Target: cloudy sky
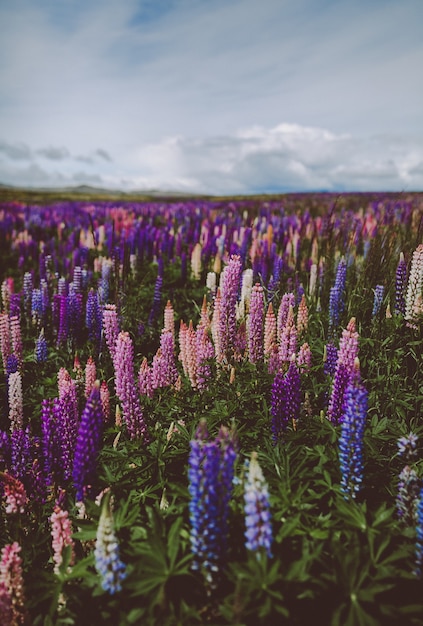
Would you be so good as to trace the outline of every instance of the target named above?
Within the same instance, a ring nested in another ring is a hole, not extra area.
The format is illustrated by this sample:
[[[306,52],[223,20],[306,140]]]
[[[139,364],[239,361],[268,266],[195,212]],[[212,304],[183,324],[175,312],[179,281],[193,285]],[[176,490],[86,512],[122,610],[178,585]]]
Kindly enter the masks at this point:
[[[0,0],[0,184],[50,186],[82,184],[125,189],[157,189],[221,194],[321,190],[423,190],[423,0],[176,0]]]

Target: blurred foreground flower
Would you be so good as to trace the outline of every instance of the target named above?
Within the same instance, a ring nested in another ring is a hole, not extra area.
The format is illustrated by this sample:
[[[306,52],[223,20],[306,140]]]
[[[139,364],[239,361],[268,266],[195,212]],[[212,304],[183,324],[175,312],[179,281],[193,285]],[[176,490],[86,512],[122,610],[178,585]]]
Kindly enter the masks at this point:
[[[120,560],[119,549],[119,544],[114,531],[114,526],[111,497],[109,491],[103,495],[102,507],[97,532],[96,545],[94,553],[96,570],[101,575],[101,584],[103,589],[112,595],[122,590],[122,583],[127,574],[125,564]]]

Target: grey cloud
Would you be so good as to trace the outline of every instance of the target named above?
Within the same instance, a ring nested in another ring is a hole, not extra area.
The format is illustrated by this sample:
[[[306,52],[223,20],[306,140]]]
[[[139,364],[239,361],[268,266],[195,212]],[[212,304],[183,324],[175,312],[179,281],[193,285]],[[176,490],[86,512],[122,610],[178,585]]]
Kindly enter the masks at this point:
[[[79,155],[75,157],[76,162],[77,161],[84,162],[84,163],[91,164],[93,163],[93,159],[91,157],[82,155]]]
[[[9,159],[14,160],[30,160],[32,157],[31,149],[25,144],[21,143],[11,143],[0,141],[0,152],[6,155]]]
[[[68,149],[64,147],[49,147],[45,148],[37,149],[36,153],[50,160],[62,160],[68,158],[70,154]]]
[[[72,180],[77,183],[102,183],[103,181],[103,177],[98,174],[92,174],[81,171],[77,171],[79,172],[75,172],[72,176]]]
[[[96,150],[95,154],[97,155],[106,161],[107,161],[111,162],[112,160],[110,156],[106,150],[100,148]]]

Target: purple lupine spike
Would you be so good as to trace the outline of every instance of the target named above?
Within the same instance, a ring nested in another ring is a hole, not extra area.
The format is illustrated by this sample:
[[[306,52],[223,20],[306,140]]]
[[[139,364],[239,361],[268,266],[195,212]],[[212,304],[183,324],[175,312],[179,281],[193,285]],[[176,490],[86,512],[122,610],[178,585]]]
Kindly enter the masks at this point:
[[[355,498],[357,493],[360,489],[363,478],[363,436],[367,414],[368,402],[368,396],[367,391],[357,380],[351,380],[348,385],[345,396],[345,405],[341,428],[341,432],[339,442],[339,456],[341,475],[341,490],[344,494],[345,499]]]
[[[59,305],[59,323],[57,341],[58,345],[66,341],[68,337],[68,301],[66,295],[59,295],[58,299]]]
[[[38,363],[42,363],[46,361],[48,356],[48,351],[47,342],[44,335],[44,331],[41,331],[39,336],[37,339],[35,349],[35,358]]]
[[[0,470],[11,469],[11,444],[9,434],[5,431],[0,431]]]
[[[85,320],[89,339],[99,342],[101,338],[102,322],[102,312],[100,307],[98,293],[93,289],[91,289],[88,294],[87,298],[86,307]]]
[[[324,374],[328,376],[332,376],[335,374],[336,366],[338,355],[338,351],[335,345],[331,341],[325,346],[324,363]]]
[[[395,295],[395,313],[398,314],[405,315],[405,295],[407,279],[407,268],[403,253],[401,251],[400,258],[396,270]]]
[[[290,308],[294,309],[293,308],[295,304],[295,295],[291,292],[283,294],[279,307],[277,318],[277,338],[280,342],[282,332],[286,325]]]
[[[191,441],[188,472],[190,500],[189,506],[191,529],[191,547],[194,558],[192,569],[202,571],[208,584],[211,588],[215,586],[224,557],[227,546],[228,534],[229,502],[231,497],[236,453],[236,445],[233,433],[224,428],[220,430],[218,437],[214,440],[210,440],[205,419],[201,421],[196,432],[195,438]]]
[[[19,428],[14,430],[10,435],[11,453],[11,465],[10,469],[13,476],[14,476],[23,482],[26,488],[28,487],[27,475],[27,471],[32,462],[31,455],[31,441],[29,427],[25,428],[27,429]]]
[[[18,359],[15,354],[11,354],[7,357],[6,368],[6,375],[8,379],[10,375],[11,374],[17,372],[19,368],[19,363]]]
[[[103,310],[103,323],[105,340],[113,361],[116,351],[116,341],[120,331],[119,328],[116,305],[112,304],[106,304]]]
[[[116,392],[122,404],[123,417],[125,422],[131,439],[140,438],[148,441],[148,434],[139,399],[134,378],[133,351],[133,344],[128,332],[120,332],[116,341],[115,356],[113,361],[115,373],[115,384]]]
[[[53,483],[54,470],[56,465],[55,444],[55,439],[56,431],[53,416],[51,399],[43,399],[41,407],[41,414],[40,418],[41,424],[41,431],[42,455],[44,467],[44,473],[47,487],[51,486]]]
[[[70,334],[73,339],[77,341],[80,337],[83,323],[83,297],[81,293],[78,293],[72,290],[67,297],[67,306],[68,328]]]
[[[71,476],[73,468],[74,456],[78,430],[78,403],[76,387],[73,380],[63,390],[59,398],[54,399],[53,404],[53,410],[56,432],[56,439],[58,451],[58,457],[57,470],[62,478],[67,481]]]
[[[221,298],[220,307],[219,330],[220,341],[219,352],[217,355],[218,362],[229,361],[232,355],[236,334],[236,306],[238,295],[239,285],[242,268],[240,256],[232,256],[227,266],[225,267],[221,277]]]
[[[75,456],[72,476],[76,493],[76,501],[83,501],[91,492],[96,479],[97,463],[97,458],[100,450],[101,444],[104,420],[100,394],[99,384],[96,384],[88,399],[82,414],[79,426],[75,450]]]
[[[10,296],[10,308],[9,312],[10,318],[15,317],[19,318],[20,320],[21,310],[20,306],[21,300],[21,294],[19,293],[12,293]]]
[[[153,300],[151,308],[148,319],[148,325],[151,326],[157,317],[161,306],[162,292],[163,278],[162,274],[159,273],[156,280],[154,291]]]
[[[351,318],[350,322],[344,330],[341,337],[331,394],[329,401],[327,416],[329,420],[336,424],[342,421],[344,398],[347,387],[350,380],[354,376],[356,371],[355,362],[358,355],[358,334],[355,329],[355,318]]]
[[[251,293],[248,329],[248,339],[249,361],[252,363],[258,363],[263,361],[264,357],[264,300],[263,289],[260,284],[257,283],[253,288]]]
[[[175,384],[178,374],[176,366],[174,340],[171,331],[163,330],[160,339],[160,346],[156,354],[153,359],[151,373],[151,382],[153,389],[169,386]]]
[[[276,374],[272,385],[272,395],[271,404],[272,424],[271,424],[273,439],[275,443],[281,440],[284,432],[291,421],[295,429],[299,416],[301,400],[301,384],[299,371],[293,359],[285,376],[281,371]]]
[[[330,291],[329,304],[329,330],[331,334],[338,328],[340,321],[340,316],[345,307],[345,296],[346,274],[347,269],[345,259],[341,258],[338,265],[334,284]]]

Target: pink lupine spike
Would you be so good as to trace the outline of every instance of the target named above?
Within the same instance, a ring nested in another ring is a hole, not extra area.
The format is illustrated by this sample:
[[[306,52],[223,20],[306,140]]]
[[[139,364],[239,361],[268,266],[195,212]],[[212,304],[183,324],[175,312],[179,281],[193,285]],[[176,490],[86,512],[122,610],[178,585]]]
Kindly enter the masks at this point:
[[[307,329],[308,323],[308,307],[306,301],[305,295],[303,293],[299,306],[297,316],[297,331],[298,335],[302,335]]]
[[[5,588],[11,600],[12,618],[11,626],[19,626],[26,623],[27,616],[25,606],[25,596],[23,575],[22,560],[19,554],[21,551],[21,547],[17,541],[6,545],[1,549],[0,570],[0,585]]]
[[[11,353],[10,337],[9,326],[9,318],[7,313],[0,313],[0,348],[1,352],[4,371],[6,371],[7,364],[7,360]]]
[[[297,359],[297,365],[302,372],[308,373],[311,367],[312,355],[311,350],[309,344],[306,342],[301,345],[301,346],[298,352]]]
[[[297,331],[295,326],[294,315],[292,306],[289,306],[286,323],[281,332],[279,350],[279,361],[287,363],[291,360],[292,355],[295,354],[297,347]]]
[[[55,505],[54,511],[50,517],[52,542],[54,569],[54,574],[59,574],[61,565],[63,561],[63,551],[67,546],[71,546],[71,552],[70,565],[73,565],[74,559],[74,542],[72,538],[73,530],[68,511],[64,510],[58,505]]]
[[[173,339],[175,336],[175,331],[174,310],[170,300],[168,300],[164,312],[164,330],[171,332]]]
[[[10,319],[10,332],[12,352],[16,355],[20,367],[22,367],[23,361],[23,351],[21,329],[20,320],[18,316],[12,316]]]
[[[25,488],[22,482],[6,472],[0,472],[0,480],[3,484],[4,488],[5,512],[7,514],[24,514],[28,503],[28,500]]]
[[[106,381],[102,381],[100,388],[100,397],[103,410],[104,418],[107,423],[110,419],[110,392],[107,385]]]
[[[197,360],[196,337],[196,333],[193,327],[192,319],[187,329],[186,344],[186,352],[187,370],[187,374],[190,380],[192,388],[196,389],[197,385]]]
[[[284,328],[287,322],[290,307],[294,308],[295,301],[295,297],[293,293],[285,293],[282,297],[280,305],[278,310],[277,323],[277,337],[278,341],[281,341],[281,335]]]
[[[188,327],[182,319],[180,323],[179,338],[179,346],[180,348],[179,357],[178,357],[182,364],[183,370],[185,375],[188,376],[187,359],[187,337]]]
[[[144,357],[141,363],[138,379],[139,389],[141,395],[145,395],[149,397],[153,397],[153,390],[151,378],[151,370],[148,364],[147,357]]]
[[[264,329],[264,356],[269,357],[273,350],[273,347],[276,346],[276,319],[273,308],[272,302],[270,302],[266,313]]]
[[[90,395],[95,383],[97,376],[96,369],[96,365],[94,359],[90,356],[88,359],[85,370],[85,396],[87,399]]]

